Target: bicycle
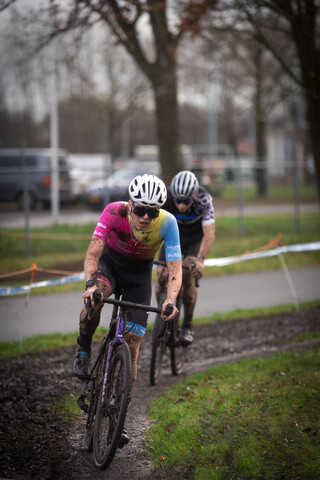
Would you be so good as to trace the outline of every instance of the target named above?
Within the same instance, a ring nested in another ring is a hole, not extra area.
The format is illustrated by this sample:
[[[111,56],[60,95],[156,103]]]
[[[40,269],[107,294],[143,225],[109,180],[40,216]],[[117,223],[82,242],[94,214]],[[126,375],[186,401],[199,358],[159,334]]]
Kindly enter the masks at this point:
[[[129,348],[125,340],[126,311],[131,308],[140,309],[161,314],[160,308],[120,300],[123,290],[116,290],[113,298],[104,298],[102,302],[114,305],[108,332],[101,341],[99,352],[87,379],[84,390],[77,402],[79,406],[87,415],[85,438],[84,442],[86,450],[93,453],[94,463],[98,468],[105,469],[110,465],[118,448],[122,448],[120,440],[124,425],[129,401],[131,362]],[[94,293],[95,302],[100,300],[101,291],[97,289]],[[166,312],[169,316],[174,306],[168,306]],[[92,315],[92,309],[90,305],[88,316]]]
[[[186,358],[186,350],[189,345],[180,340],[179,335],[183,321],[179,314],[182,302],[183,285],[176,300],[176,306],[179,312],[173,320],[167,321],[162,320],[161,315],[157,315],[155,321],[151,339],[152,348],[151,352],[150,375],[150,383],[152,387],[157,384],[162,369],[164,356],[168,347],[170,354],[170,362],[172,374],[177,375],[182,371]],[[165,287],[160,296],[158,306],[161,307],[167,295],[167,290]],[[165,262],[155,261],[154,264],[164,266],[166,266]],[[190,268],[194,268],[194,263],[193,261]],[[186,266],[183,266],[183,269],[190,269]],[[197,288],[199,285],[198,281],[196,281]]]

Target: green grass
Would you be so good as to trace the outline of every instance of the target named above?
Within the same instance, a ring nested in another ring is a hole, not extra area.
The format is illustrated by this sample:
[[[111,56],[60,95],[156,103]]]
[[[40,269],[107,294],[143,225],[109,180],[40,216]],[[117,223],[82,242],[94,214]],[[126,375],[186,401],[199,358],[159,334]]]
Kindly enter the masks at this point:
[[[181,382],[150,404],[149,415],[152,425],[148,432],[148,449],[156,466],[167,472],[170,479],[220,480],[229,479],[310,479],[318,479],[320,475],[320,432],[319,419],[320,397],[320,347],[302,351],[295,351],[278,354],[265,358],[249,358],[236,363],[214,367],[203,374],[196,374]]]
[[[75,420],[79,417],[79,407],[77,403],[78,394],[68,394],[63,397],[57,399],[52,403],[50,407],[65,425],[71,426]]]
[[[78,335],[78,331],[67,333],[66,334],[56,333],[25,338],[20,341],[12,340],[14,341],[2,342],[0,344],[0,359],[11,358],[28,354],[36,354],[43,351],[53,350],[68,346],[72,346],[76,347],[76,340]],[[107,329],[100,327],[95,331],[94,341],[101,341]]]
[[[294,193],[293,186],[287,185],[271,185],[268,197],[257,197],[256,188],[253,186],[243,186],[242,190],[243,202],[247,205],[255,205],[293,204],[294,200]],[[213,189],[214,204],[218,206],[223,205],[233,206],[237,205],[238,199],[238,187],[235,185],[229,184],[224,187],[216,190],[220,194],[215,198],[215,186]],[[318,200],[316,186],[301,185],[299,188],[299,194],[300,202],[317,202]]]
[[[34,228],[30,229],[32,257],[28,258],[26,255],[26,241],[23,229],[2,229],[0,232],[0,272],[3,273],[21,270],[30,267],[33,262],[40,268],[51,268],[64,267],[68,271],[68,265],[81,262],[83,263],[84,258],[95,224],[90,224],[86,225],[58,225],[42,228]]]
[[[0,230],[0,275],[29,268],[33,262],[40,268],[70,270],[81,271],[83,267],[83,261],[95,224],[74,226],[66,225],[61,225],[43,228],[31,229],[31,234],[37,236],[32,241],[32,258],[25,257],[25,240],[23,236],[23,230]],[[288,245],[315,241],[319,241],[320,225],[320,213],[301,215],[301,234],[295,233],[295,220],[293,216],[285,215],[250,217],[245,217],[245,237],[239,237],[239,221],[237,217],[216,217],[216,240],[209,254],[208,258],[218,258],[238,255],[255,250],[268,245],[269,241],[281,234],[281,245]],[[246,261],[223,267],[206,267],[204,275],[222,275],[228,273],[238,273],[280,269],[281,265],[278,257]],[[289,268],[297,268],[316,265],[320,264],[320,251],[284,254]],[[51,287],[45,290],[41,288],[41,293],[74,290],[78,290],[83,285],[67,284],[60,287]],[[9,278],[5,285],[16,285],[27,284],[31,277],[27,274],[28,281],[21,281],[18,276]],[[39,281],[39,275],[36,274],[34,281]],[[45,238],[37,238],[39,234],[47,236]],[[21,237],[12,236],[10,235],[20,233]],[[49,279],[57,276],[48,275]]]

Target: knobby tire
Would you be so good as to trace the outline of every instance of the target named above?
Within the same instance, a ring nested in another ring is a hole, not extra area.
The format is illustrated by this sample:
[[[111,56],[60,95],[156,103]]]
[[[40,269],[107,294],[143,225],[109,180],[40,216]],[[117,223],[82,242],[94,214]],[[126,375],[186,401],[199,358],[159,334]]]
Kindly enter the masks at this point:
[[[151,359],[150,372],[150,384],[153,386],[157,384],[161,371],[162,364],[162,360],[164,353],[166,349],[166,331],[162,337],[163,338],[154,338],[152,345]],[[156,318],[154,329],[157,331],[162,327],[163,321],[160,316],[160,321]]]
[[[100,354],[100,358],[94,372],[92,374],[92,378],[90,379],[86,388],[86,395],[89,400],[87,416],[86,428],[84,442],[85,448],[88,452],[92,452],[93,448],[93,432],[95,415],[101,386],[103,382],[105,370],[106,362],[106,353],[105,346],[103,350]]]
[[[131,363],[128,345],[121,343],[116,346],[111,358],[104,398],[103,393],[104,388],[100,388],[99,397],[95,418],[93,437],[93,453],[95,465],[99,468],[106,469],[111,463],[116,452],[124,425],[129,400],[130,388],[130,377]],[[104,370],[104,377],[106,372]]]
[[[163,321],[160,314],[157,313],[152,334],[152,348],[151,352],[150,375],[150,384],[153,386],[157,384],[160,375],[162,364],[162,360],[166,349],[167,337],[167,332]],[[159,304],[159,308],[161,307],[166,297],[165,291],[160,295]]]
[[[178,316],[172,321],[172,325],[171,332],[169,342],[171,362],[171,366],[172,374],[176,375],[180,374],[183,368],[186,358],[186,353],[187,349],[186,346],[181,343],[179,339],[179,335],[182,323],[178,314]]]

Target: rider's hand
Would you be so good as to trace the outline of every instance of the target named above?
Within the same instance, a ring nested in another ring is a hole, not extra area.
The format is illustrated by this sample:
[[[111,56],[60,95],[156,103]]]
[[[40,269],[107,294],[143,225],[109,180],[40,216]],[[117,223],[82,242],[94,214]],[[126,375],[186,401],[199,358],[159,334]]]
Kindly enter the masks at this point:
[[[92,307],[96,306],[95,305],[95,302],[93,296],[94,291],[98,288],[96,285],[94,285],[86,289],[82,296],[86,305],[88,305],[88,300],[90,299]],[[103,298],[103,295],[101,292],[101,302]]]
[[[191,270],[194,277],[198,280],[202,278],[204,271],[204,265],[202,260],[196,259],[193,263],[194,265]]]
[[[166,316],[165,313],[167,304],[172,304],[172,302],[170,299],[166,299],[163,304],[162,307],[161,316],[162,320],[166,321],[171,320],[178,314],[178,309],[173,304],[173,310],[170,316]]]

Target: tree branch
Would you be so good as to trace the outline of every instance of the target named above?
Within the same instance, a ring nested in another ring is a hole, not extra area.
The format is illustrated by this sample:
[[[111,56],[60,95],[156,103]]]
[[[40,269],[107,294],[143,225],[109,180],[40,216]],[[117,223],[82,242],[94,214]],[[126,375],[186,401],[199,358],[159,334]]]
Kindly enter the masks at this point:
[[[266,37],[263,32],[255,16],[251,14],[250,10],[248,9],[246,4],[242,3],[242,7],[247,17],[247,18],[255,29],[256,33],[257,40],[261,42],[264,46],[270,50],[270,51],[281,65],[285,72],[299,85],[304,88],[306,87],[300,77],[296,75],[290,67],[284,60],[283,58],[278,52],[272,45]]]
[[[7,8],[14,3],[15,3],[16,0],[1,0],[0,7],[0,12],[4,11]]]

